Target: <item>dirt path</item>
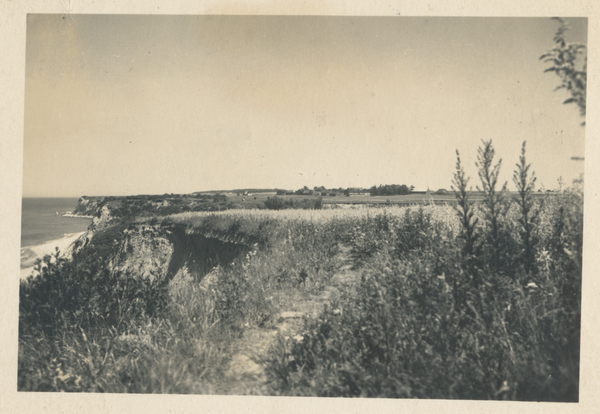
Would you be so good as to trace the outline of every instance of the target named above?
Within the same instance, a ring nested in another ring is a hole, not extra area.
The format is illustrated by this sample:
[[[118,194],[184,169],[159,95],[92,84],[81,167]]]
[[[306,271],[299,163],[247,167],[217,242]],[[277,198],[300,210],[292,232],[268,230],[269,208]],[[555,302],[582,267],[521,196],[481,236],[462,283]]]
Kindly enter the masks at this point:
[[[305,318],[312,319],[317,317],[325,305],[329,303],[338,296],[344,285],[348,286],[357,283],[359,275],[352,269],[353,263],[350,252],[350,247],[343,245],[339,245],[339,251],[336,257],[336,270],[326,286],[319,293],[298,292],[291,300],[287,301],[289,305],[280,312],[275,324],[267,328],[256,328],[246,331],[241,339],[232,345],[233,354],[226,372],[224,382],[227,386],[226,394],[264,394],[266,390],[266,376],[263,367],[257,361],[264,360],[271,346],[278,340],[278,336],[285,338],[292,338],[301,334],[304,327]]]

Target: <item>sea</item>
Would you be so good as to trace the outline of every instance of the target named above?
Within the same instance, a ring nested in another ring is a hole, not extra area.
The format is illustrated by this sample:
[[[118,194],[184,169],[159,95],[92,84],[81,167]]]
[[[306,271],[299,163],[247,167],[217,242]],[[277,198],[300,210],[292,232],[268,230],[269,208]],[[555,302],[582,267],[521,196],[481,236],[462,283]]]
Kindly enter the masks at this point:
[[[69,213],[75,209],[78,203],[78,198],[22,198],[21,247],[36,246],[54,240],[60,239],[71,233],[79,233],[87,230],[92,221],[92,218],[68,217],[63,216],[65,213]]]

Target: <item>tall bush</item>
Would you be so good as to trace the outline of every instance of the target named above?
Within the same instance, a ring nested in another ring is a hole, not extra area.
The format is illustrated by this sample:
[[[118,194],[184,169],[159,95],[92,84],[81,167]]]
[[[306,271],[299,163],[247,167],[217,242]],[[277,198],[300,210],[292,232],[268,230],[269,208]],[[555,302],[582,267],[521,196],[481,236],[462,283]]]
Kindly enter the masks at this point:
[[[537,241],[534,232],[539,212],[539,208],[535,208],[535,202],[533,198],[534,187],[536,180],[535,174],[530,171],[531,164],[527,164],[525,154],[526,141],[523,141],[519,163],[516,164],[517,169],[513,172],[513,180],[518,192],[518,198],[517,202],[519,207],[520,215],[518,222],[520,226],[520,232],[522,247],[522,253],[521,260],[526,273],[531,273],[535,268],[535,246]]]
[[[474,216],[474,207],[469,198],[468,191],[468,183],[470,178],[466,176],[463,168],[461,164],[460,155],[457,149],[456,151],[457,160],[456,165],[456,170],[453,177],[453,183],[452,188],[455,194],[457,200],[456,209],[458,215],[462,226],[461,237],[464,241],[463,248],[463,257],[468,261],[470,261],[475,252],[476,245],[478,238],[477,228],[478,218]]]
[[[502,218],[506,213],[507,204],[505,202],[506,182],[499,191],[497,190],[498,180],[502,159],[493,165],[495,153],[491,140],[489,141],[483,141],[483,146],[479,147],[476,165],[478,168],[478,173],[482,186],[479,190],[484,193],[484,204],[486,222],[490,226],[490,230],[487,235],[489,242],[487,246],[486,256],[489,258],[490,265],[494,270],[498,271],[500,266],[501,260],[505,258],[504,256],[507,245],[503,239],[506,235],[503,227]]]

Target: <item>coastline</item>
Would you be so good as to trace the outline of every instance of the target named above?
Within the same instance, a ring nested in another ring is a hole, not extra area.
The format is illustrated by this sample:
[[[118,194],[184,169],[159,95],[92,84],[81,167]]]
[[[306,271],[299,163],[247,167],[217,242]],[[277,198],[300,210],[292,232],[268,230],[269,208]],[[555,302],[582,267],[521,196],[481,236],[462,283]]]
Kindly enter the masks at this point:
[[[61,216],[65,217],[80,218],[86,218],[93,219],[94,217],[95,216],[83,215],[78,215],[71,213],[65,213]]]
[[[42,259],[45,255],[49,255],[55,252],[57,247],[61,253],[64,253],[73,242],[87,232],[79,232],[77,233],[70,233],[59,239],[49,241],[39,245],[29,246],[21,248],[20,253],[20,278],[25,279],[31,275],[35,271],[34,269],[37,259]]]

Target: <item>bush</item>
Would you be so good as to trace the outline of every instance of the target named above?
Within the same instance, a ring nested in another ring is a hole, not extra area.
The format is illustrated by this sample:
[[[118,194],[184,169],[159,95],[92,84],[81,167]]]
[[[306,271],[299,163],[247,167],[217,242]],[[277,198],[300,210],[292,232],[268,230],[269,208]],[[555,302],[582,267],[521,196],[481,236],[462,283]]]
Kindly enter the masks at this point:
[[[545,401],[578,401],[582,218],[583,197],[579,190],[564,191],[557,196],[552,195],[542,204],[533,203],[533,183],[522,151],[515,175],[520,195],[510,210],[495,186],[499,165],[492,167],[491,143],[484,143],[478,163],[486,197],[481,205],[471,204],[466,190],[468,181],[458,160],[454,183],[457,200],[456,217],[459,227],[451,220],[439,220],[429,209],[406,210],[403,218],[385,213],[357,220],[349,235],[353,254],[361,273],[361,283],[347,291],[314,321],[307,321],[302,336],[278,341],[266,367],[273,393],[287,395],[349,396],[407,398],[495,399]]]
[[[125,331],[144,316],[154,317],[163,311],[167,301],[166,281],[159,277],[153,279],[137,277],[108,269],[101,257],[83,260],[76,263],[60,258],[58,250],[54,256],[46,256],[38,266],[39,276],[29,278],[20,284],[20,327],[24,335],[29,328],[53,336],[66,326],[81,329],[120,333]]]
[[[532,198],[533,182],[523,149],[514,176],[519,189],[519,198],[492,215],[490,205],[498,199],[492,184],[487,199],[478,205],[468,198],[467,181],[458,157],[454,179],[457,206],[386,207],[377,209],[293,210],[274,212],[251,210],[221,213],[188,212],[168,217],[138,217],[129,224],[117,221],[95,235],[91,242],[69,262],[56,255],[40,263],[41,276],[22,282],[20,292],[18,390],[53,391],[160,392],[182,393],[229,392],[223,384],[234,343],[244,342],[246,329],[269,328],[280,311],[290,309],[316,292],[338,290],[317,318],[305,318],[304,331],[287,339],[280,337],[263,361],[269,384],[253,383],[249,392],[290,395],[574,401],[578,399],[583,192],[577,187],[546,195],[543,203]],[[196,265],[205,276],[181,273],[167,285],[158,277],[151,280],[124,273],[107,271],[107,265],[122,248],[125,226],[147,225],[148,221],[200,253],[213,268]],[[351,251],[356,279],[355,283],[337,283],[341,252]],[[282,200],[283,206],[316,206],[318,199]],[[496,244],[506,259],[491,265]],[[201,238],[219,239],[211,248],[196,242]],[[493,216],[498,220],[494,237]]]
[[[279,197],[275,196],[266,200],[264,203],[267,209],[274,210],[280,210],[284,208],[284,201]]]
[[[275,196],[271,197],[264,202],[265,208],[272,210],[295,209],[304,209],[309,210],[318,209],[322,209],[323,204],[322,197],[314,198],[304,198],[300,200],[294,200],[290,198],[284,200],[279,197]]]

